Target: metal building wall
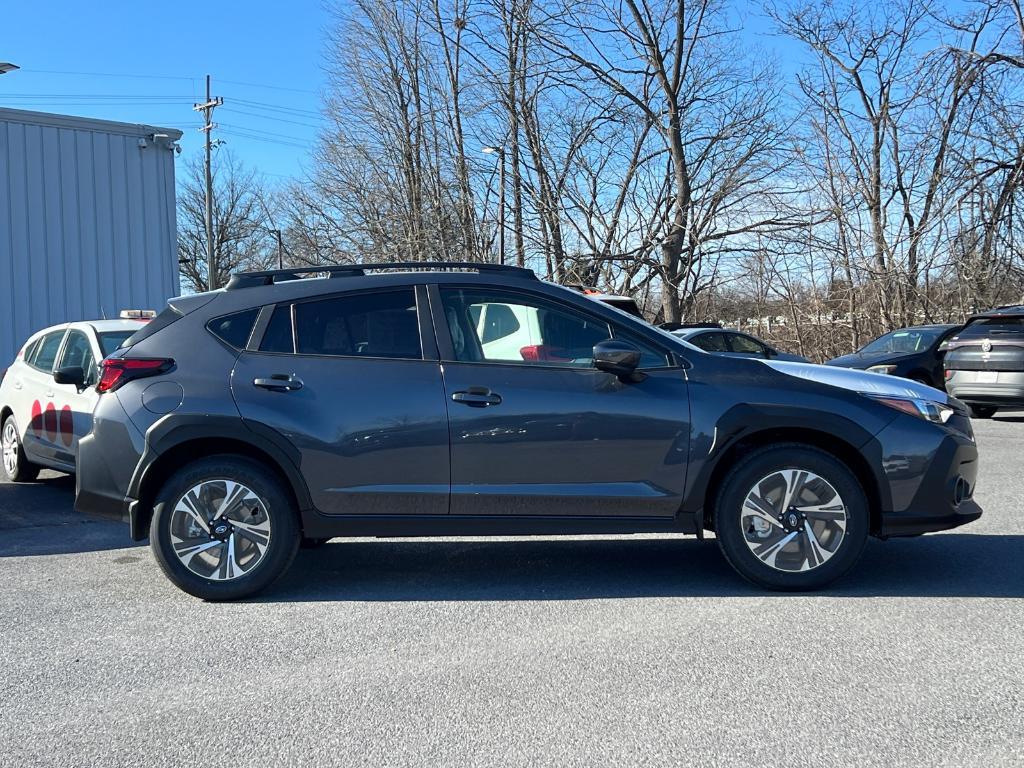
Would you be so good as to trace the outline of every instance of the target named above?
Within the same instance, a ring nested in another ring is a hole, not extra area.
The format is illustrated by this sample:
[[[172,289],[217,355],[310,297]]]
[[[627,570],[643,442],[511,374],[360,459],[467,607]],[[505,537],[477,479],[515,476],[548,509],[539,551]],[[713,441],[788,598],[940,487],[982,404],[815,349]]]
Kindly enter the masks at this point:
[[[175,222],[174,143],[182,134],[176,130],[0,108],[0,369],[5,368],[28,335],[46,326],[67,321],[116,317],[121,308],[162,308],[166,299],[179,293]]]

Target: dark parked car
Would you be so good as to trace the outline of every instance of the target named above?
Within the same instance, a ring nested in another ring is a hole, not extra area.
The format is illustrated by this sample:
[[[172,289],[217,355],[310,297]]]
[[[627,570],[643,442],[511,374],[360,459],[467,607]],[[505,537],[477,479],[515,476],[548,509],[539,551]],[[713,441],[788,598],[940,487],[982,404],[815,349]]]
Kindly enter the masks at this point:
[[[1024,306],[1007,306],[972,316],[965,327],[950,340],[945,362],[946,390],[969,405],[973,416],[980,418],[990,418],[1000,408],[1024,408]]]
[[[870,342],[856,352],[826,361],[826,365],[858,369],[907,378],[939,389],[943,388],[943,361],[949,339],[964,326],[949,324],[938,324],[902,328],[883,335]]]
[[[795,354],[779,351],[761,340],[742,332],[702,324],[695,327],[681,327],[672,331],[673,334],[707,352],[731,356],[755,358],[804,363],[811,362],[806,358]]]
[[[285,571],[302,541],[347,536],[691,533],[714,530],[723,555],[740,574],[765,587],[788,590],[816,589],[850,570],[870,536],[901,536],[959,526],[982,514],[972,500],[978,457],[965,409],[942,393],[904,380],[820,366],[717,356],[571,290],[542,282],[528,270],[483,264],[420,264],[290,270],[235,275],[224,291],[178,298],[102,366],[92,432],[81,440],[76,508],[124,516],[136,541],[149,536],[157,561],[176,586],[205,599],[231,599],[253,594]],[[524,322],[532,335],[519,350],[480,336],[522,333]],[[479,323],[493,305],[510,309],[499,324]],[[315,271],[331,277],[297,278]]]

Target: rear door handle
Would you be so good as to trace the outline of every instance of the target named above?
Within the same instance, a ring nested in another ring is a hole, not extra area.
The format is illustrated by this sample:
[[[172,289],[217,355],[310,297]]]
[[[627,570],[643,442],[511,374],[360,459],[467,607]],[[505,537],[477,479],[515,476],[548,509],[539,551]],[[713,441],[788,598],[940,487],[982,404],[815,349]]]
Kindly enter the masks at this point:
[[[500,404],[502,400],[501,396],[492,392],[486,387],[470,387],[464,391],[459,391],[452,394],[452,400],[472,407],[486,407]]]
[[[294,374],[274,374],[268,378],[266,377],[256,378],[253,382],[254,386],[274,391],[283,392],[287,392],[300,390],[303,386],[303,382]]]

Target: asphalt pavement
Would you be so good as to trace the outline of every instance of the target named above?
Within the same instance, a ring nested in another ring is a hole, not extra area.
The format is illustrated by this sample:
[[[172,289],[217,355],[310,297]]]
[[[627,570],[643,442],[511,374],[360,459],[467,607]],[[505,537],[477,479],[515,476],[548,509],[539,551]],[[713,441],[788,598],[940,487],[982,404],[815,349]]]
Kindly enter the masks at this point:
[[[36,485],[0,484],[0,766],[382,765],[425,766],[595,765],[983,766],[1024,764],[1024,416],[975,423],[982,459],[977,499],[986,511],[982,519],[959,530],[904,540],[872,541],[856,570],[825,593],[774,595],[746,585],[723,561],[714,542],[678,537],[595,537],[532,539],[337,540],[317,550],[302,550],[288,575],[256,600],[233,604],[206,604],[178,591],[162,576],[148,549],[128,541],[126,526],[75,514],[72,479],[48,472]]]

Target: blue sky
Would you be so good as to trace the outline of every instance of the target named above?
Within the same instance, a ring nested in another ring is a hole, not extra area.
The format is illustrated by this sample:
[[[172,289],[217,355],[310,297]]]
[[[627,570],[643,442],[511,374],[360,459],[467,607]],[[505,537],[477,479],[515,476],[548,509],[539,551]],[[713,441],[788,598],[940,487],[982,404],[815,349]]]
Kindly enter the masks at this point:
[[[183,159],[196,156],[202,142],[200,115],[192,110],[193,103],[203,100],[205,74],[214,75],[214,93],[226,99],[214,118],[221,128],[215,133],[241,161],[266,175],[269,183],[301,174],[321,123],[320,96],[325,80],[321,62],[324,36],[331,19],[324,0],[294,0],[285,3],[255,0],[242,4],[215,1],[181,0],[173,4],[140,3],[123,0],[30,2],[6,0],[0,30],[0,60],[17,64],[23,69],[0,77],[0,106],[144,123],[183,130]],[[801,50],[792,43],[770,34],[771,25],[758,10],[757,3],[740,0],[735,11],[750,44],[781,57],[784,70],[791,74]]]
[[[319,93],[325,83],[321,65],[322,38],[330,16],[319,0],[296,0],[286,3],[253,0],[244,4],[182,0],[172,4],[128,2],[124,0],[29,2],[5,1],[0,30],[0,60],[18,64],[22,70],[0,76],[0,106],[153,124],[183,130],[183,158],[194,155],[201,145],[200,115],[191,109],[194,102],[203,100],[206,73],[214,76],[214,94],[225,98],[225,106],[216,110],[215,121],[224,128],[216,134],[242,161],[266,174],[269,181],[298,174],[306,163],[319,123]]]

